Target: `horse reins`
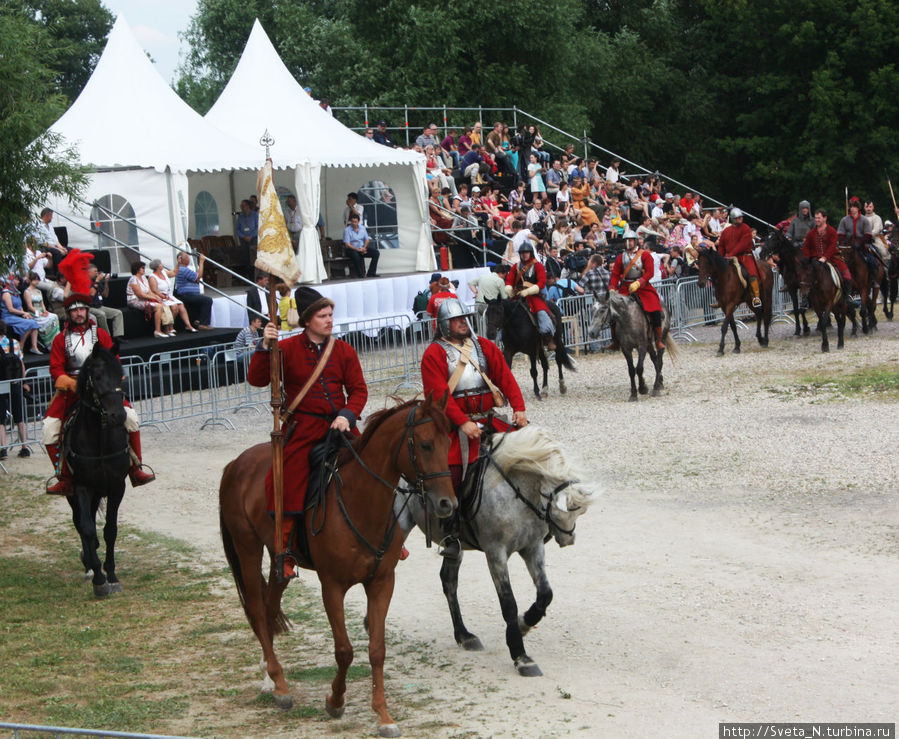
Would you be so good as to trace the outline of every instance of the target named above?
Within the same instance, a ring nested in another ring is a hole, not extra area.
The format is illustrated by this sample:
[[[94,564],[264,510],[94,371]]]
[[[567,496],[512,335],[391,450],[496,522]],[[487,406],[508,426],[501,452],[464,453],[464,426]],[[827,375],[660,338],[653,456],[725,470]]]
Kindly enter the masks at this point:
[[[124,392],[120,386],[114,388],[101,393],[96,390],[92,377],[88,376],[83,390],[91,392],[83,392],[79,394],[78,404],[64,424],[65,430],[73,425],[78,414],[78,408],[83,408],[96,412],[99,416],[102,430],[109,428],[109,414],[99,401],[108,396],[117,394],[124,399]],[[68,443],[67,455],[74,459],[78,459],[86,461],[103,461],[121,456],[128,453],[129,448],[127,442],[123,448],[103,455],[87,455],[76,452]]]
[[[350,440],[341,434],[341,439],[345,447],[349,449],[357,463],[370,475],[395,494],[402,493],[406,496],[413,494],[425,498],[425,481],[452,475],[449,470],[439,472],[425,473],[420,469],[414,446],[414,428],[425,423],[435,421],[429,416],[416,420],[414,415],[421,405],[411,407],[404,426],[405,444],[409,458],[416,476],[409,487],[402,487],[390,483],[371,469],[362,459]],[[367,584],[372,580],[393,539],[398,521],[398,514],[391,509],[391,515],[386,526],[384,536],[379,547],[375,548],[364,536],[353,523],[345,504],[342,494],[343,482],[338,469],[335,465],[333,472],[337,504],[349,528],[360,542],[374,555],[375,561],[371,572],[362,583]],[[393,463],[398,468],[399,452],[403,444],[396,445]],[[324,518],[320,527],[315,531],[310,525],[310,533],[314,536],[324,528]],[[403,507],[408,504],[408,496]]]

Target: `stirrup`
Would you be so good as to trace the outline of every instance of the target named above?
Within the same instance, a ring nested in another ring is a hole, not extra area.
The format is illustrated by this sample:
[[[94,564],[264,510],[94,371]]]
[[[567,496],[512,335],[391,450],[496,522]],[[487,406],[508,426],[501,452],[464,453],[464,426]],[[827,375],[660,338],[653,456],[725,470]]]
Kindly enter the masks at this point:
[[[296,571],[297,561],[291,550],[286,550],[281,554],[277,556],[277,562],[279,577],[279,581],[287,581],[299,577]]]
[[[142,463],[134,464],[129,470],[129,479],[133,488],[153,482],[156,478],[155,473],[149,466]],[[145,467],[150,471],[146,473],[143,469]]]
[[[753,297],[752,302],[752,307],[757,309],[762,307],[762,303],[759,297]]]
[[[62,476],[56,476],[56,483],[50,484],[54,477],[48,478],[45,484],[45,494],[53,495],[68,496],[72,495],[73,493],[72,481],[70,477]]]

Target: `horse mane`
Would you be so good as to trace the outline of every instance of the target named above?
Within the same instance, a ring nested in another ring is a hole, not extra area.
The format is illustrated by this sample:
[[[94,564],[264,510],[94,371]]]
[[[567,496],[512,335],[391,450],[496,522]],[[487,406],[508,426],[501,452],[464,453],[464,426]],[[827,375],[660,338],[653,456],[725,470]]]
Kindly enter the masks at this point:
[[[76,392],[81,398],[86,390],[87,377],[90,375],[88,371],[95,363],[99,362],[112,368],[111,372],[118,378],[122,377],[123,372],[121,364],[115,354],[100,344],[96,342],[91,354],[84,362],[78,375],[77,381]]]
[[[416,398],[407,401],[401,402],[394,406],[382,409],[369,416],[362,434],[352,442],[352,447],[357,454],[361,454],[377,431],[387,420],[397,414],[423,402]],[[450,423],[444,412],[440,411],[439,407],[432,403],[429,408],[429,414],[434,420],[441,433],[450,434]],[[342,448],[338,456],[337,463],[342,464],[354,456],[352,449]]]
[[[704,248],[699,250],[700,256],[705,255],[716,268],[720,270],[728,268],[728,260],[715,249],[709,248]]]
[[[538,425],[530,424],[514,432],[504,434],[501,441],[493,452],[493,458],[504,474],[530,474],[550,481],[555,484],[576,480],[583,479],[569,462],[560,446],[551,437],[548,431]],[[568,488],[570,504],[577,506],[584,506],[593,502],[594,496],[576,484]]]

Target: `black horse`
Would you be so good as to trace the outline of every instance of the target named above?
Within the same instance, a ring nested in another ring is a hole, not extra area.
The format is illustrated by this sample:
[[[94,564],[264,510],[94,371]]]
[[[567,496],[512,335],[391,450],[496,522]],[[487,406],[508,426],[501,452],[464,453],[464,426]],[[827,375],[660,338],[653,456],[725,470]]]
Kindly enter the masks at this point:
[[[495,340],[499,330],[502,329],[502,347],[504,358],[511,369],[514,354],[521,352],[530,358],[530,373],[533,379],[535,396],[538,400],[543,398],[538,385],[536,363],[539,358],[543,371],[543,380],[542,387],[545,393],[548,386],[548,373],[549,363],[538,332],[535,319],[531,314],[524,300],[504,300],[497,298],[488,302],[486,313],[486,328],[487,338]],[[554,341],[556,345],[555,360],[558,366],[560,393],[565,394],[567,390],[563,374],[563,367],[572,371],[576,370],[564,342],[561,311],[554,302],[547,303],[553,313],[556,328],[554,336]]]
[[[832,266],[815,259],[801,258],[798,269],[802,294],[807,296],[810,307],[815,311],[818,317],[818,330],[822,336],[821,352],[829,352],[829,344],[827,332],[830,312],[835,314],[837,325],[838,348],[844,348],[844,333],[846,318],[849,317],[852,323],[853,336],[856,332],[857,324],[854,305],[841,284],[840,278]]]
[[[122,589],[115,571],[115,548],[118,510],[124,495],[126,477],[131,466],[122,384],[123,370],[115,355],[97,343],[82,367],[78,377],[77,391],[79,399],[65,422],[62,452],[72,473],[74,493],[67,498],[72,509],[74,525],[82,540],[81,560],[86,572],[91,572],[95,596],[102,597]],[[101,567],[96,520],[97,511],[102,498],[106,498],[106,520],[103,532],[107,556]]]
[[[777,258],[777,262],[784,284],[784,290],[790,294],[793,306],[794,326],[794,336],[810,335],[810,328],[806,316],[806,309],[800,307],[800,281],[797,270],[799,260],[801,256],[800,249],[793,246],[783,233],[778,228],[769,234],[761,253],[762,260],[773,256]],[[800,317],[802,326],[800,330]]]

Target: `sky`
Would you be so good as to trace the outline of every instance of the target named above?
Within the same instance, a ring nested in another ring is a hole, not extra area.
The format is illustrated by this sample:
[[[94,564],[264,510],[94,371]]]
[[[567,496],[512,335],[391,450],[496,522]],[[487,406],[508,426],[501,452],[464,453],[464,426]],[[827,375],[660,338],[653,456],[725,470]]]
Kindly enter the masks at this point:
[[[197,0],[101,0],[102,4],[116,17],[123,15],[140,43],[155,61],[158,70],[168,82],[172,84],[179,61],[179,50],[183,47],[177,33],[186,31],[191,17],[196,11]]]

